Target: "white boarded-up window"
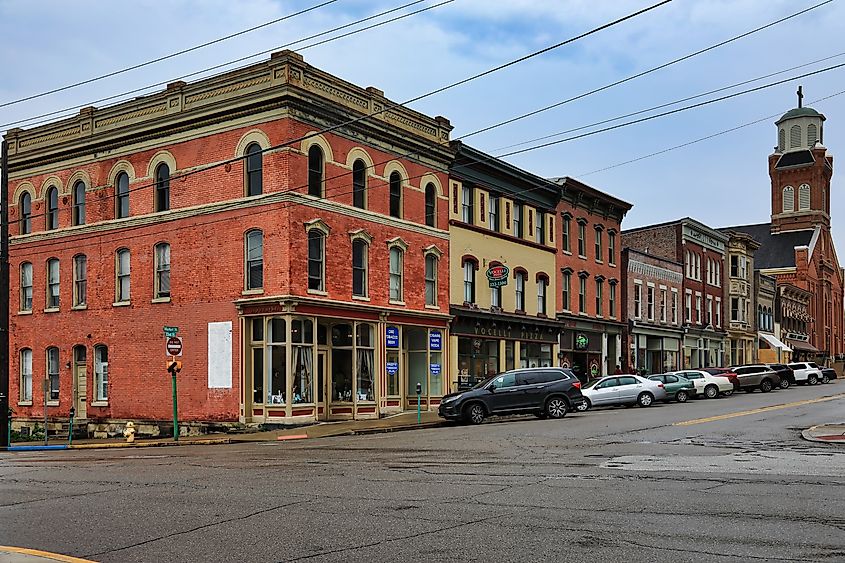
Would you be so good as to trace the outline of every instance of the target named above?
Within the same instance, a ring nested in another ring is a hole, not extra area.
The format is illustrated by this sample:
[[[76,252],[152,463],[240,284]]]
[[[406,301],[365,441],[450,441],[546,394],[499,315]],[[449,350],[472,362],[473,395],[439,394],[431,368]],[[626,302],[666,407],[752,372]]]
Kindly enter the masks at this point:
[[[788,186],[783,189],[783,212],[794,212],[794,190],[792,186]]]
[[[801,129],[799,125],[795,125],[790,128],[790,148],[795,148],[800,147],[801,143]]]
[[[208,389],[217,388],[232,389],[232,321],[208,323]]]
[[[812,148],[816,143],[818,139],[817,136],[817,128],[815,124],[809,124],[807,128],[808,146]]]
[[[799,188],[799,210],[810,210],[810,186],[807,184],[802,184]]]

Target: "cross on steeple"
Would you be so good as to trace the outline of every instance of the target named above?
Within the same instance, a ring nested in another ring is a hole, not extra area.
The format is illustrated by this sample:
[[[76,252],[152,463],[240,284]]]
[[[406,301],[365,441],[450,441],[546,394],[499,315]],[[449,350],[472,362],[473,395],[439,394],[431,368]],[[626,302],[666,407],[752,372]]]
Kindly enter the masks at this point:
[[[803,95],[802,86],[799,85],[797,92],[798,100],[798,108],[802,108]]]

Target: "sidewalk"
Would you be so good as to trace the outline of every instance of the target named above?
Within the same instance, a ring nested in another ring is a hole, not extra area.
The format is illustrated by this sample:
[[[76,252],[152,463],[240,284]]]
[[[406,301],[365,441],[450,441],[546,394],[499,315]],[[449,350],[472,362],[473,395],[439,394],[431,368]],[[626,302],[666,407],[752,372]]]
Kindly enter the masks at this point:
[[[421,419],[418,425],[416,412],[407,412],[384,418],[369,420],[356,420],[318,423],[306,426],[256,432],[225,434],[212,434],[196,437],[181,437],[177,442],[171,438],[140,438],[131,444],[121,438],[99,439],[75,439],[69,447],[66,442],[51,441],[46,449],[43,442],[22,442],[13,444],[9,451],[26,451],[50,449],[83,449],[156,447],[194,445],[208,445],[324,438],[334,436],[362,435],[437,427],[447,423],[434,412],[421,412]]]
[[[69,563],[94,563],[88,560],[33,549],[4,546],[0,546],[0,563],[47,563],[55,561],[59,561]]]
[[[836,443],[845,445],[845,422],[841,423],[834,423],[814,426],[803,431],[802,434],[803,438],[809,441],[825,443]]]

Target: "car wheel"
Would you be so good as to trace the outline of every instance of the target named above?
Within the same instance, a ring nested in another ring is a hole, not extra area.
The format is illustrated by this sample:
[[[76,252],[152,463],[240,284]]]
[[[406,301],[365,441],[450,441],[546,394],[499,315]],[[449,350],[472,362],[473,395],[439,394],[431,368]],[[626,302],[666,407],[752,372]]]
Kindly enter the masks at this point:
[[[818,381],[817,375],[811,373],[808,377],[808,384],[811,385],[815,385],[819,382]]]
[[[714,398],[718,396],[718,387],[715,385],[709,385],[704,389],[704,394],[706,398],[710,399]]]
[[[675,399],[676,398],[677,402],[682,403],[683,403],[687,402],[689,397],[687,392],[685,391],[677,391]]]
[[[734,392],[733,390],[729,390],[721,393],[722,396],[725,397],[730,397]]]
[[[565,400],[559,397],[552,397],[547,401],[545,411],[549,418],[556,419],[562,418],[568,413],[568,406]]]
[[[826,374],[823,374],[821,379],[821,383],[824,384],[825,384],[829,383],[830,379],[829,378]]]
[[[486,415],[484,407],[479,403],[473,403],[465,407],[465,414],[464,419],[473,424],[481,424],[483,421]]]
[[[581,404],[580,402],[576,408],[576,411],[581,412],[585,412],[591,408],[591,404],[589,400],[585,399]]]
[[[654,396],[651,393],[645,392],[639,395],[637,399],[637,404],[642,407],[647,407],[651,406],[654,400]]]
[[[782,390],[788,389],[790,387],[790,383],[788,379],[781,379],[779,386]]]
[[[761,382],[761,383],[759,387],[761,391],[761,392],[766,393],[770,392],[772,390],[773,386],[771,380],[767,379],[766,379]]]

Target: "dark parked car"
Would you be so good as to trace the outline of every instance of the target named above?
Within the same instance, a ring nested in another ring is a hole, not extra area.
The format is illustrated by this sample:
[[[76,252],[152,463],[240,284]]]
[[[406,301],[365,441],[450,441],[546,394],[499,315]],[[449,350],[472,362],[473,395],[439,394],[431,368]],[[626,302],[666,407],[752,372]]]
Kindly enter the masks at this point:
[[[791,368],[784,364],[771,363],[767,366],[772,369],[781,378],[780,387],[782,389],[787,389],[790,385],[794,385],[796,382],[794,372]]]
[[[571,370],[563,368],[550,368],[531,368],[514,370],[493,376],[475,385],[472,389],[444,396],[440,405],[438,415],[444,418],[454,420],[463,420],[479,425],[487,416],[520,413],[533,413],[540,417],[561,418],[584,401],[580,388],[581,383]]]
[[[831,368],[822,368],[822,383],[827,383],[832,380],[837,379],[837,374],[835,370]]]
[[[750,393],[757,389],[765,393],[780,386],[781,381],[776,372],[766,365],[759,364],[757,365],[749,365],[731,368],[731,370],[739,377],[739,388]]]

